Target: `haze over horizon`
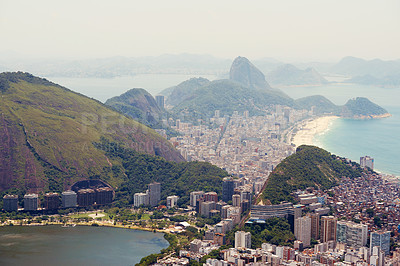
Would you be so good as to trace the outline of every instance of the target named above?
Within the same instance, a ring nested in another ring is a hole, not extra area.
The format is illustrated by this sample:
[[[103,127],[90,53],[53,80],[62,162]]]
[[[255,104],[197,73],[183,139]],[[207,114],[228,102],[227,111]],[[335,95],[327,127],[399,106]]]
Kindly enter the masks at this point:
[[[3,37],[0,46],[0,56],[4,58],[15,53],[25,58],[68,59],[99,58],[117,56],[136,57],[169,54],[209,54],[216,57],[232,59],[239,55],[253,59],[269,57],[287,61],[337,61],[346,56],[353,56],[362,58],[391,60],[400,58],[400,37],[398,33],[400,1],[392,0],[383,2],[373,1],[320,1],[316,0],[294,1],[214,1],[209,0],[198,2],[173,0],[169,1],[156,0],[142,2],[108,1],[79,1],[57,2],[48,0],[30,1],[16,1],[2,0],[0,4],[0,32]]]

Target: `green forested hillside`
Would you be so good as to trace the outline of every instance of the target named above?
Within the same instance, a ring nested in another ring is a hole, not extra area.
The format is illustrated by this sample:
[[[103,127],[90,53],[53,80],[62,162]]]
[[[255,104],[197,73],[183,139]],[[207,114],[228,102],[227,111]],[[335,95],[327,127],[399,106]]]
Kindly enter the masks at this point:
[[[92,142],[98,142],[101,137],[120,143],[135,150],[149,154],[162,156],[168,160],[180,162],[184,160],[180,153],[173,148],[171,144],[151,129],[111,109],[97,101],[76,93],[46,80],[31,75],[27,73],[1,73],[0,112],[0,192],[14,187],[31,192],[54,191],[61,191],[77,181],[88,178],[101,178],[108,182],[115,187],[121,185],[121,175],[107,169],[119,164],[105,155],[105,152],[94,147]]]
[[[116,200],[122,204],[133,203],[133,194],[139,192],[145,192],[149,183],[154,182],[160,182],[162,190],[161,198],[165,200],[166,196],[175,195],[180,197],[179,204],[188,204],[190,192],[198,190],[209,191],[216,191],[221,197],[222,187],[222,179],[228,175],[227,172],[217,167],[205,162],[184,162],[178,163],[167,161],[163,157],[152,156],[138,152],[102,138],[100,142],[94,144],[96,147],[105,151],[107,156],[113,160],[121,162],[121,166],[113,167],[109,171],[123,172],[124,177],[123,181],[116,191]]]
[[[315,96],[311,96],[305,97],[295,100],[295,103],[298,108],[305,109],[309,109],[313,106],[314,106],[314,110],[316,115],[331,113],[331,114],[335,115],[339,114],[340,108],[333,103],[325,97],[321,95],[313,95]]]
[[[228,80],[216,80],[205,86],[194,91],[191,98],[179,104],[172,109],[172,112],[177,115],[186,112],[199,117],[205,116],[209,117],[213,115],[216,110],[220,110],[221,115],[231,115],[235,111],[243,112],[243,111],[248,110],[251,115],[255,115],[264,114],[264,108],[269,105],[278,104],[289,106],[293,106],[293,100],[284,94],[277,91],[265,90],[259,90],[246,87],[234,81]]]
[[[331,154],[323,149],[313,146],[303,145],[297,148],[296,153],[283,160],[274,170],[270,175],[260,198],[264,203],[269,201],[273,204],[278,204],[282,201],[290,201],[294,202],[294,197],[290,194],[297,189],[304,189],[308,187],[313,187],[323,189],[328,189],[338,184],[339,179],[343,176],[352,177],[361,176],[362,170],[357,164],[349,164],[343,159]]]
[[[366,98],[362,97],[356,97],[358,98],[351,99],[342,107],[342,111],[341,115],[344,117],[350,117],[348,118],[357,117],[355,118],[362,117],[360,118],[367,117],[372,117],[381,115],[388,114],[387,110],[372,102]]]

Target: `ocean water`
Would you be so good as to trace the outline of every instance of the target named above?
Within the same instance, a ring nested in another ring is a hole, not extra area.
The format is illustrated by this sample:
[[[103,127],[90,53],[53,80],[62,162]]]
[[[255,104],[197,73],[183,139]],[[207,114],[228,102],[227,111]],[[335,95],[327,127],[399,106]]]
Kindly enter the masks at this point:
[[[398,154],[400,150],[400,88],[385,88],[348,84],[331,84],[331,85],[311,87],[283,88],[284,91],[293,98],[298,98],[311,95],[319,94],[326,97],[336,104],[345,104],[348,99],[356,97],[365,97],[385,108],[392,116],[388,118],[368,120],[339,119],[335,120],[327,131],[322,134],[315,136],[314,141],[315,145],[325,149],[332,153],[352,160],[358,162],[361,156],[369,155],[374,158],[375,170],[384,173],[400,176],[400,162]]]
[[[120,95],[133,88],[141,88],[145,89],[154,96],[166,88],[177,85],[182,82],[195,77],[200,77],[195,75],[179,74],[141,74],[134,76],[127,76],[111,78],[79,78],[57,77],[51,77],[47,79],[74,91],[98,100],[104,103],[108,99]],[[217,77],[212,75],[201,76],[213,81]]]
[[[153,253],[157,253],[169,245],[161,233],[156,233],[126,229],[103,227],[77,226],[72,228],[63,228],[60,226],[8,226],[6,227],[0,227],[0,265],[134,265],[139,262],[141,258]]]
[[[338,119],[333,122],[329,130],[322,134],[315,137],[314,140],[315,145],[323,148],[337,155],[348,158],[359,163],[359,157],[368,155],[374,158],[374,169],[380,172],[388,174],[392,174],[400,177],[400,165],[399,161],[400,141],[400,107],[391,107],[389,110],[393,117],[381,119],[371,120],[364,120]]]

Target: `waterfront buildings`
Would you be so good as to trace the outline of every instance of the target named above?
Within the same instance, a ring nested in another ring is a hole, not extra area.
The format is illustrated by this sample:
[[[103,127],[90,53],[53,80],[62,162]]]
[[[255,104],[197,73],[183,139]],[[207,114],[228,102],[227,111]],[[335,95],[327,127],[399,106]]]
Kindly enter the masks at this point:
[[[75,208],[77,205],[77,195],[74,191],[70,190],[68,191],[66,191],[62,192],[62,208]]]
[[[77,203],[79,206],[80,207],[86,207],[91,206],[95,203],[96,197],[96,192],[92,189],[80,189],[77,194]]]
[[[238,231],[236,232],[235,233],[235,248],[251,248],[251,234],[250,232]]]
[[[104,205],[112,203],[114,194],[114,190],[112,188],[108,187],[103,187],[95,189],[96,197],[96,204],[99,205]]]
[[[58,209],[60,205],[60,201],[59,194],[57,193],[46,193],[44,196],[44,208],[47,210],[53,210]]]
[[[38,195],[33,193],[31,194],[26,194],[24,197],[24,210],[27,211],[37,211],[39,204],[39,202]]]
[[[5,195],[3,198],[3,209],[6,211],[10,212],[14,211],[18,211],[18,195]]]
[[[363,156],[365,157],[360,157],[360,166],[364,168],[367,167],[368,167],[373,170],[374,168],[374,159],[372,157],[368,156]]]

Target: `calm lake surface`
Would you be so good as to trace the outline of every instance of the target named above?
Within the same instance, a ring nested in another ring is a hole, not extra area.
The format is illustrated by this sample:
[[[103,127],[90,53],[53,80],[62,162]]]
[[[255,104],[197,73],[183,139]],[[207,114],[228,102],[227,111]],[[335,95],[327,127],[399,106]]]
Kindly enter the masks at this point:
[[[169,247],[168,243],[163,237],[163,233],[156,233],[127,229],[102,227],[79,226],[68,228],[63,228],[60,226],[14,226],[12,227],[0,227],[0,265],[100,265],[134,265],[139,262],[141,258],[153,253],[159,253],[160,250]]]

